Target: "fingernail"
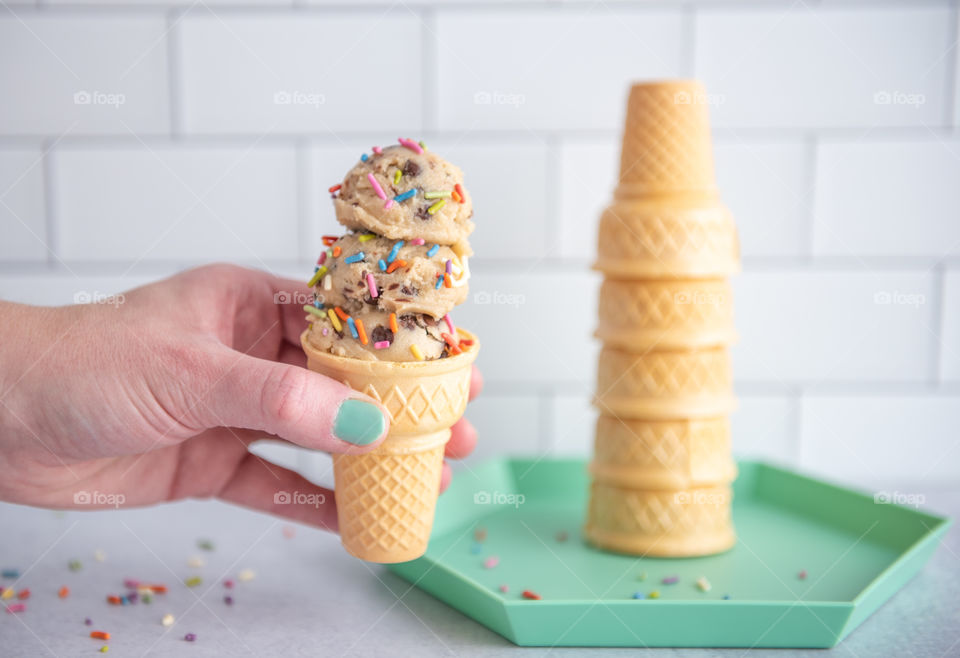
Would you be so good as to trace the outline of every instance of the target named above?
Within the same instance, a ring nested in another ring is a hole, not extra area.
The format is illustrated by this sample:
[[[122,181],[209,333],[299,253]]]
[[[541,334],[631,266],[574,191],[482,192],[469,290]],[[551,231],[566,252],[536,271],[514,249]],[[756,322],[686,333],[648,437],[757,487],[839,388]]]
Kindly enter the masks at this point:
[[[339,439],[355,445],[366,445],[371,443],[381,436],[385,428],[386,421],[380,408],[372,403],[355,399],[348,399],[341,403],[334,424],[333,433]]]

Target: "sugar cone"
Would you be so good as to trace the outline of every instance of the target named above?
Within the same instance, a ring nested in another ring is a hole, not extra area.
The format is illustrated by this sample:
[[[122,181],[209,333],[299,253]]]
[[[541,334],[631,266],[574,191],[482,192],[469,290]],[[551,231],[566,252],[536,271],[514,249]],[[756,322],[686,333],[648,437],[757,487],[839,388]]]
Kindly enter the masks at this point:
[[[736,474],[736,467],[730,453],[730,424],[726,417],[700,419],[654,420],[621,418],[601,412],[597,421],[593,460],[590,466],[590,471],[595,481],[612,486],[628,488],[640,483],[647,489],[671,489],[682,490],[732,481]]]
[[[730,518],[732,492],[729,486],[717,486],[680,490],[652,490],[613,487],[596,481],[591,486],[591,496],[585,533],[588,540],[608,550],[636,555],[683,557],[712,554],[730,549],[736,543]]]
[[[463,415],[469,396],[471,366],[480,347],[474,336],[458,327],[461,336],[475,341],[469,351],[443,359],[400,363],[342,358],[316,349],[309,343],[307,330],[301,336],[301,343],[307,356],[309,369],[332,378],[381,402],[389,413],[391,424],[387,438],[372,452],[359,455],[333,455],[337,510],[342,544],[352,555],[371,562],[390,563],[409,561],[424,554],[429,539],[441,477],[444,447],[450,435],[450,426]]]
[[[601,286],[599,297],[599,321],[596,336],[611,346],[634,351],[718,346],[732,344],[736,337],[733,321],[731,287],[726,279],[670,279],[628,280],[607,278]]]
[[[674,80],[633,85],[630,92],[622,144],[619,183],[616,194],[619,199],[646,196],[684,194],[706,197],[714,196],[716,192],[705,89],[696,80]]]

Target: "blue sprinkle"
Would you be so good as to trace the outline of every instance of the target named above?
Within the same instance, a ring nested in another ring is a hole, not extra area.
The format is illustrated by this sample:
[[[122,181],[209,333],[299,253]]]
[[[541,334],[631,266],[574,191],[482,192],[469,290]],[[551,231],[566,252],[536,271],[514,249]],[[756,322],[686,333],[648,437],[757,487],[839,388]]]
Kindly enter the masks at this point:
[[[387,267],[386,263],[383,259],[379,259],[378,264],[380,270],[382,271],[386,271]]]
[[[477,554],[481,553],[482,549],[482,544],[476,542],[472,544],[470,551],[473,554]]]
[[[405,192],[394,197],[394,201],[399,202],[405,201],[415,195],[417,189],[415,188]]]
[[[722,598],[725,600],[729,600],[731,598],[729,594],[725,594]]]
[[[632,596],[633,599],[644,599],[645,595],[641,592],[637,591],[639,592],[635,592]]]
[[[363,261],[365,257],[364,251],[360,251],[353,255],[349,256],[344,259],[344,263],[350,264]]]
[[[442,286],[443,282],[443,277],[440,275],[438,275],[437,280],[435,285],[435,289],[439,289]]]
[[[20,576],[20,572],[15,569],[4,569],[0,574],[3,578],[12,579],[18,579]]]
[[[439,249],[439,245],[438,244],[434,244],[428,251],[427,253],[427,257],[431,258],[437,253]]]
[[[355,325],[354,319],[352,317],[348,317],[347,322],[348,325],[353,338],[358,339],[359,335]]]
[[[365,153],[361,155],[361,161],[366,162],[368,159],[368,155]]]
[[[401,240],[395,243],[389,254],[387,259],[387,263],[392,263],[395,259],[398,254],[399,250],[405,242]]]
[[[323,308],[323,304],[318,300],[320,299],[315,299],[313,303],[314,307],[318,309],[322,309]]]

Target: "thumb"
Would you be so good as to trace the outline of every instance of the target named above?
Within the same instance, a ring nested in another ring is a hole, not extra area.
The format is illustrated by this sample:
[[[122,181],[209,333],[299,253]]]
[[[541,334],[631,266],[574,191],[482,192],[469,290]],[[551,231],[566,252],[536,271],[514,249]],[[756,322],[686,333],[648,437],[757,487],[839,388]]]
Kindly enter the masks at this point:
[[[232,426],[264,431],[306,448],[334,452],[365,453],[386,436],[390,424],[385,409],[373,399],[329,378],[301,367],[264,360],[224,348],[217,351],[219,380],[207,394],[200,406],[206,408],[204,420],[209,426]]]

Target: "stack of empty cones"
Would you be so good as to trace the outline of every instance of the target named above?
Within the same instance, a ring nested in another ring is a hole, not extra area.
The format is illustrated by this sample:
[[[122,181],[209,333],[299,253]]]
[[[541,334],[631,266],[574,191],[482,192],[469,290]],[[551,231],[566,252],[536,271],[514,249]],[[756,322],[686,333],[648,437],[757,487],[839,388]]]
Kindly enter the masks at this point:
[[[697,556],[725,551],[735,544],[730,508],[736,468],[731,456],[729,414],[735,406],[728,346],[735,340],[730,286],[726,277],[739,269],[739,251],[734,222],[728,209],[720,202],[715,184],[705,92],[699,83],[685,80],[635,85],[631,90],[622,147],[620,175],[613,202],[601,216],[596,267],[605,277],[600,292],[598,336],[602,341],[595,401],[600,413],[596,429],[590,502],[585,530],[588,541],[600,548],[629,554],[659,556]]]

